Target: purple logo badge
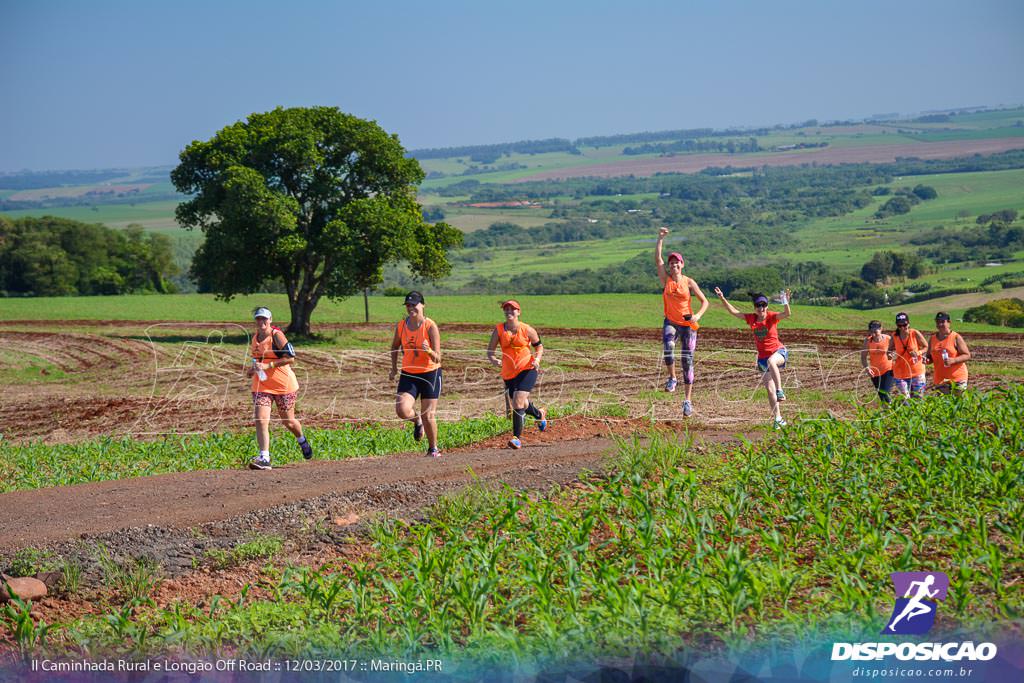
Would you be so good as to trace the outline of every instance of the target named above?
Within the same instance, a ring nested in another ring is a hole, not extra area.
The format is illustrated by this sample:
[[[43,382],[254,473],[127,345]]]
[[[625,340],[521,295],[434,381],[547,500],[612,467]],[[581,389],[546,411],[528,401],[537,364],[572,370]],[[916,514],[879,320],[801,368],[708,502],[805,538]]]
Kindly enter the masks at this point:
[[[949,584],[949,580],[946,574],[939,572],[896,572],[891,574],[896,596],[893,612],[886,627],[882,630],[882,634],[922,635],[928,632],[934,624],[937,608],[937,601],[946,600]]]

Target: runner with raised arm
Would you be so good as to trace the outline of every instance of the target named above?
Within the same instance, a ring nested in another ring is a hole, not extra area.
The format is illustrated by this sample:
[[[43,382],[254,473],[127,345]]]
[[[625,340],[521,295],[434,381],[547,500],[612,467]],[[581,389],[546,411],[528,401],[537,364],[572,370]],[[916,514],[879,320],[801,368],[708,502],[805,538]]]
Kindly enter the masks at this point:
[[[728,301],[720,288],[716,287],[713,291],[721,300],[730,314],[746,323],[754,335],[757,349],[757,367],[762,373],[762,382],[766,389],[769,403],[773,416],[775,429],[787,426],[781,414],[780,403],[786,400],[781,381],[781,370],[785,368],[788,357],[788,352],[778,336],[777,326],[778,322],[791,317],[790,292],[787,288],[783,294],[784,311],[780,313],[768,311],[768,298],[762,293],[752,293],[752,300],[755,312],[751,314],[743,314]]]
[[[660,227],[654,255],[658,277],[662,286],[664,316],[662,333],[663,343],[663,359],[669,374],[665,387],[668,392],[675,392],[678,381],[675,364],[674,351],[678,345],[685,395],[682,407],[683,416],[688,417],[692,414],[692,391],[694,380],[694,353],[696,346],[699,321],[707,309],[709,302],[694,279],[682,274],[685,263],[681,254],[677,252],[669,253],[667,265],[663,260],[663,244],[670,228]],[[691,301],[694,296],[700,301],[700,308],[694,314]]]

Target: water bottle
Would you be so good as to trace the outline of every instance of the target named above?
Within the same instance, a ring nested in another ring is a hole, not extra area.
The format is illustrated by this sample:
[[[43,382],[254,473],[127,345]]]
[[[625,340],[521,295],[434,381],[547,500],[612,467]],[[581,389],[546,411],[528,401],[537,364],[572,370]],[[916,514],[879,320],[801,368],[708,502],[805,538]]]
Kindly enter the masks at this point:
[[[943,349],[941,353],[942,360],[945,367],[949,367],[949,355],[946,349]]]
[[[259,360],[255,358],[252,359],[254,369],[260,381],[267,381],[267,376],[266,372],[262,368],[258,368],[257,365],[259,362]]]
[[[788,299],[785,290],[781,290],[780,293],[779,298],[780,304],[784,306],[788,304]]]

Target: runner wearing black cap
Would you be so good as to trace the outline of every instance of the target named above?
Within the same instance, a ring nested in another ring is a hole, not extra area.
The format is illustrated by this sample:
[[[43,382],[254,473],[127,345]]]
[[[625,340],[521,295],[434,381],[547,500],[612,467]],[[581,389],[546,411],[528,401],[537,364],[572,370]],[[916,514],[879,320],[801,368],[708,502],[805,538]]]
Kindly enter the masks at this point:
[[[965,390],[968,384],[968,372],[966,361],[973,357],[962,336],[951,330],[951,320],[948,313],[939,311],[935,316],[936,332],[929,340],[928,345],[929,359],[933,365],[934,371],[933,385],[936,390],[947,394],[952,389]]]
[[[538,334],[532,327],[520,321],[520,303],[511,299],[500,303],[506,320],[496,325],[491,335],[487,352],[491,364],[500,367],[505,386],[505,391],[512,408],[513,436],[508,443],[510,448],[518,449],[522,446],[521,437],[525,422],[525,414],[536,418],[539,431],[545,431],[547,425],[546,410],[537,408],[530,400],[530,395],[537,381],[543,352],[543,346]],[[500,344],[502,355],[500,362],[494,355]]]
[[[923,397],[925,384],[924,354],[928,344],[920,332],[910,327],[909,315],[901,311],[895,318],[897,333],[890,338],[889,356],[893,363],[894,386],[897,393],[906,398],[912,397],[919,398]]]
[[[731,315],[744,321],[754,334],[757,351],[757,367],[763,373],[762,380],[768,395],[769,404],[773,414],[775,429],[787,426],[781,414],[780,403],[786,400],[781,381],[781,369],[785,368],[788,357],[788,352],[778,336],[777,325],[779,321],[791,317],[790,298],[790,290],[784,290],[782,302],[785,310],[781,313],[767,311],[769,300],[763,293],[753,293],[752,297],[755,313],[745,314],[736,309],[726,298],[720,288],[716,287],[714,291],[722,301]]]
[[[866,338],[861,355],[861,363],[873,384],[881,401],[886,404],[890,404],[890,396],[894,380],[892,368],[892,362],[888,355],[891,339],[890,335],[882,334],[882,322],[873,319],[868,325],[869,334]]]
[[[425,299],[419,291],[410,291],[405,298],[407,316],[396,327],[391,348],[392,365],[389,377],[393,382],[398,371],[398,355],[402,355],[401,374],[396,392],[396,414],[400,419],[412,421],[414,439],[419,442],[425,431],[428,441],[428,457],[440,457],[437,441],[436,407],[442,386],[441,353],[440,337],[437,325],[423,314]],[[416,415],[415,404],[418,396],[420,400],[420,414]]]

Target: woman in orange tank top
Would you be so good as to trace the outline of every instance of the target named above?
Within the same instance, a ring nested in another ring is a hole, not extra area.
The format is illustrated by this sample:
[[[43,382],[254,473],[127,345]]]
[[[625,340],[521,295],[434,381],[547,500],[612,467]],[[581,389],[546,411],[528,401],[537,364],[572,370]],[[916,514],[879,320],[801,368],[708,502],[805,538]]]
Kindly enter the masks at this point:
[[[538,334],[533,328],[519,320],[520,306],[516,300],[507,300],[500,303],[506,322],[497,324],[493,331],[488,346],[488,358],[491,364],[501,368],[501,375],[504,381],[506,397],[512,409],[513,436],[507,444],[514,449],[522,448],[521,436],[525,423],[525,416],[530,415],[536,419],[539,431],[545,431],[547,426],[546,409],[535,407],[529,398],[537,380],[543,353],[543,346]],[[495,353],[500,345],[503,359],[497,361]]]
[[[966,363],[972,356],[967,344],[959,334],[951,330],[951,323],[949,314],[945,312],[938,312],[935,319],[936,333],[929,338],[928,348],[930,361],[934,369],[934,388],[943,393],[949,393],[952,388],[963,390],[968,386],[968,371]]]
[[[920,332],[910,327],[909,316],[903,312],[899,312],[895,319],[897,330],[890,340],[889,356],[893,363],[894,386],[897,393],[905,398],[923,398],[925,381],[924,355],[927,342]]]
[[[249,469],[262,470],[271,470],[269,426],[272,404],[276,404],[284,426],[295,435],[304,457],[309,460],[313,455],[312,447],[303,434],[301,423],[295,417],[294,412],[298,386],[297,380],[290,366],[295,362],[294,349],[280,329],[272,325],[272,315],[269,309],[260,306],[252,312],[257,327],[250,346],[251,363],[247,364],[246,375],[251,378],[257,441],[259,454],[250,461]]]
[[[659,280],[663,288],[663,301],[664,317],[662,333],[663,341],[663,360],[669,373],[665,388],[669,393],[675,392],[678,382],[674,357],[675,346],[679,345],[685,393],[682,409],[684,417],[692,415],[692,390],[694,379],[694,354],[697,341],[698,322],[707,310],[709,303],[696,281],[682,274],[684,260],[679,252],[669,254],[667,266],[663,260],[663,243],[670,230],[666,227],[660,227],[654,257]],[[691,301],[694,296],[701,302],[699,310],[694,314]]]
[[[886,404],[890,404],[890,396],[894,380],[892,368],[892,362],[888,355],[891,340],[890,336],[882,333],[882,322],[873,319],[868,326],[869,334],[866,338],[861,355],[861,362],[864,369],[876,389],[879,399]]]
[[[436,324],[423,313],[425,300],[421,292],[411,291],[405,296],[406,317],[396,327],[391,348],[392,365],[389,377],[392,382],[398,373],[398,356],[402,356],[401,374],[396,392],[396,414],[401,419],[413,422],[413,437],[418,442],[425,433],[428,439],[428,457],[440,457],[437,441],[436,408],[442,385],[441,354],[440,336]],[[418,396],[420,400],[420,415],[415,412],[415,403]]]

